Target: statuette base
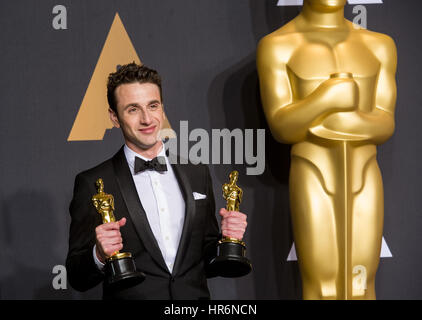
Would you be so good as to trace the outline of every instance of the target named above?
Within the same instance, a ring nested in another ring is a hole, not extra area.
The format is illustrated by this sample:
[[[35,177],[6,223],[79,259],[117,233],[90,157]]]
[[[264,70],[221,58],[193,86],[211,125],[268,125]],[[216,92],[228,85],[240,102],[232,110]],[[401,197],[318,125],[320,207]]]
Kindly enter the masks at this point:
[[[137,271],[134,261],[130,254],[126,253],[120,253],[116,255],[111,257],[107,260],[106,269],[107,278],[106,281],[108,286],[114,289],[123,289],[131,287],[139,284],[144,281],[145,277],[144,273]],[[120,255],[120,257],[116,256]]]
[[[219,241],[217,248],[217,255],[210,263],[211,268],[215,271],[216,274],[222,277],[231,278],[235,278],[244,276],[250,273],[252,268],[251,262],[245,257],[246,248],[243,242],[238,240],[233,241],[226,238]]]

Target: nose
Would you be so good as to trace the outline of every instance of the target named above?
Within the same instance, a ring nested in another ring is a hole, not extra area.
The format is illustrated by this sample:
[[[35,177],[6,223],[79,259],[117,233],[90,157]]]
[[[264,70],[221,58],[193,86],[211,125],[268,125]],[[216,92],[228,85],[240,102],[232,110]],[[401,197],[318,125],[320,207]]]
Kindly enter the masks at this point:
[[[143,109],[142,111],[142,115],[140,121],[141,119],[141,124],[146,125],[152,124],[151,123],[151,115],[150,115],[148,110],[147,109]]]

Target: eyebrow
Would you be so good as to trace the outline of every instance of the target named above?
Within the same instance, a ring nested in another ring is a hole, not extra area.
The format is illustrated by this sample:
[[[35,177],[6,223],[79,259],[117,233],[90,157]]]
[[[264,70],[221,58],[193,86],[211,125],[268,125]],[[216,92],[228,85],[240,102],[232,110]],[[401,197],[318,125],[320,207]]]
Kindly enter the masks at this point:
[[[130,107],[134,106],[136,107],[140,107],[142,106],[137,103],[131,103],[127,104],[124,108],[124,110],[125,110]],[[158,103],[159,104],[160,104],[162,103],[158,100],[154,100],[150,101],[147,105],[147,106]]]

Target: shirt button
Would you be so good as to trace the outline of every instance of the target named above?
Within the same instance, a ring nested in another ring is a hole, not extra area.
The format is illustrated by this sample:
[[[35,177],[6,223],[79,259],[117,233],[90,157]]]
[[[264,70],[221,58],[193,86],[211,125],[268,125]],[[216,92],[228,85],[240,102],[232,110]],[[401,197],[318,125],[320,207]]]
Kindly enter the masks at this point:
[[[168,242],[169,238],[168,235],[167,237],[166,235],[165,240],[167,240]]]
[[[164,212],[166,210],[163,208],[161,208],[161,212]]]

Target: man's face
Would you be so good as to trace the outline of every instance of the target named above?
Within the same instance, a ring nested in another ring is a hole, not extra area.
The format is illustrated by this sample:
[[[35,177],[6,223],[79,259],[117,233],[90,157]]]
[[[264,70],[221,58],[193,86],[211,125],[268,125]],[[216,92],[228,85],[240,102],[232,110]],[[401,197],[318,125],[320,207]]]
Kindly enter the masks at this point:
[[[165,120],[165,116],[161,100],[159,87],[155,84],[151,83],[132,83],[130,84],[123,84],[117,87],[115,91],[115,95],[117,104],[117,114],[109,109],[111,120],[115,127],[122,129],[126,144],[132,149],[139,153],[149,150],[154,150],[158,151],[161,145],[156,143],[159,141],[159,133]]]
[[[342,8],[346,5],[347,0],[306,0],[307,3],[314,9],[320,11],[327,11],[325,12],[335,11]]]

